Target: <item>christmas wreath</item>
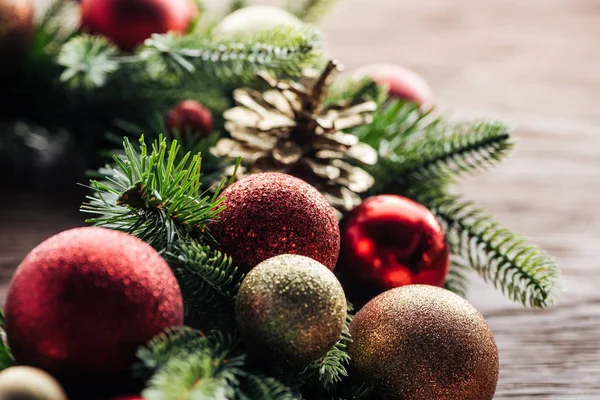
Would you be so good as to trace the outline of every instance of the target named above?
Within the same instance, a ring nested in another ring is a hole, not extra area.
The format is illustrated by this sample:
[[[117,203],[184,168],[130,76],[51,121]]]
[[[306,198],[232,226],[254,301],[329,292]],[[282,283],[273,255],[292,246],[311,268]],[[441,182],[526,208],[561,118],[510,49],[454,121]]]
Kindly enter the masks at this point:
[[[93,226],[65,231],[42,242],[23,260],[10,283],[2,326],[6,336],[0,349],[0,397],[55,400],[74,399],[178,399],[413,399],[492,400],[498,378],[499,360],[495,340],[483,317],[465,299],[472,270],[514,301],[536,308],[552,305],[559,287],[559,271],[552,258],[456,192],[459,178],[483,170],[507,157],[514,144],[507,125],[496,121],[457,122],[437,112],[431,91],[420,77],[397,66],[375,65],[338,77],[341,66],[324,52],[320,33],[312,24],[333,1],[319,0],[289,1],[284,8],[252,6],[236,0],[218,10],[192,0],[56,0],[36,18],[31,0],[0,0],[0,77],[4,87],[0,102],[0,158],[3,170],[18,178],[50,170],[68,160],[78,160],[90,170],[89,196],[81,208]]]

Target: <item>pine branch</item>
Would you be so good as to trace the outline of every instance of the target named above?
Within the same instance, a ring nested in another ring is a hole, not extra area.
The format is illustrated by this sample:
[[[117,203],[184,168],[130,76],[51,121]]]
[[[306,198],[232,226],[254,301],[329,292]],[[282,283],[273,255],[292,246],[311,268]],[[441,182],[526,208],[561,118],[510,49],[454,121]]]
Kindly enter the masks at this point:
[[[470,124],[449,124],[440,118],[423,111],[415,104],[396,101],[384,106],[375,116],[372,124],[359,128],[354,132],[363,141],[378,149],[380,157],[378,164],[368,170],[375,178],[376,183],[370,192],[375,193],[392,192],[413,196],[421,186],[437,182],[437,186],[443,186],[448,181],[464,175],[484,170],[505,158],[513,147],[512,139],[507,132],[507,126],[498,122],[478,122]]]
[[[450,268],[444,287],[444,288],[464,298],[466,298],[468,294],[469,284],[469,276],[468,274],[471,269],[469,265],[458,254],[452,254]]]
[[[221,201],[218,196],[224,180],[213,196],[201,195],[201,159],[199,154],[194,156],[188,153],[176,161],[180,147],[174,140],[168,150],[165,139],[154,142],[150,154],[142,136],[139,151],[125,137],[124,144],[125,157],[114,156],[115,166],[109,166],[99,171],[106,179],[102,181],[92,180],[91,187],[94,193],[80,209],[84,212],[100,215],[87,221],[97,225],[127,232],[140,238],[158,249],[166,249],[178,240],[192,234],[203,236],[204,227],[222,210]]]
[[[259,374],[249,374],[244,380],[242,384],[242,393],[238,393],[237,399],[242,400],[293,400],[300,399],[300,397],[294,394],[292,390],[276,379]]]
[[[199,336],[185,327],[178,330],[172,330],[156,338],[145,348],[138,352],[138,356],[143,360],[142,371],[154,367],[155,373],[149,381],[147,389],[143,391],[143,397],[148,400],[219,399],[231,399],[239,385],[239,377],[244,376],[243,368],[245,360],[245,355],[237,353],[237,343],[216,332],[199,340]]]
[[[224,335],[218,331],[214,331],[205,336],[201,331],[186,327],[180,327],[178,328],[170,328],[155,337],[145,346],[140,348],[137,353],[138,361],[134,366],[135,375],[140,378],[146,377],[160,370],[168,364],[169,360],[176,358],[184,358],[191,353],[195,352],[204,353],[208,353],[215,358],[227,358],[238,351],[239,344],[238,340]]]
[[[137,377],[146,380],[155,372],[164,366],[170,358],[193,351],[205,349],[209,346],[210,338],[208,338],[201,332],[188,327],[182,327],[180,328],[169,328],[154,338],[145,346],[140,348],[136,354],[139,361],[134,366],[134,372]]]
[[[111,73],[117,71],[119,67],[119,62],[117,58],[118,53],[118,49],[104,38],[95,36],[83,35],[73,38],[63,46],[56,63],[66,68],[61,76],[61,81],[67,83],[73,87],[89,90],[95,89],[105,85]]]
[[[227,400],[233,398],[238,381],[236,375],[239,371],[230,371],[235,370],[243,365],[243,359],[215,360],[208,354],[195,352],[185,358],[172,358],[165,366],[150,379],[148,388],[143,391],[142,396],[147,400]]]
[[[200,137],[192,132],[179,132],[175,131],[170,135],[165,138],[168,147],[175,139],[181,147],[176,160],[178,162],[186,153],[198,154],[202,154],[202,169],[201,182],[203,187],[215,189],[217,188],[225,175],[224,171],[228,168],[235,167],[235,163],[226,158],[214,156],[210,151],[222,136],[220,132],[216,131],[207,137]],[[159,140],[162,134],[167,129],[164,115],[157,114],[144,126],[121,120],[114,122],[119,133],[111,132],[106,136],[111,142],[120,147],[124,136],[134,137],[139,138],[144,136],[148,142]],[[111,159],[114,155],[123,156],[123,149],[111,151],[106,157]]]
[[[429,131],[431,136],[435,136],[435,132],[441,131],[441,120],[433,116],[431,112],[425,112],[421,111],[419,105],[414,103],[394,100],[380,107],[373,117],[372,123],[367,125],[363,125],[355,129],[353,133],[358,136],[361,141],[366,143],[377,149],[381,158],[388,158],[393,157],[395,153],[402,151],[406,144],[413,140],[415,136],[418,137]]]
[[[329,13],[333,7],[334,7],[338,0],[287,0],[285,3],[285,7],[303,21],[311,23],[316,23]]]
[[[226,84],[240,86],[253,80],[259,71],[273,71],[279,74],[298,75],[302,69],[313,65],[320,54],[320,34],[313,28],[307,27],[302,29],[292,28],[284,28],[274,31],[264,32],[253,35],[249,38],[242,37],[227,41],[190,35],[182,37],[170,34],[154,35],[145,42],[145,46],[139,54],[139,58],[144,64],[148,74],[152,79],[159,80],[167,76],[173,76],[182,79],[187,75],[199,80],[200,76],[209,82],[220,85]]]
[[[400,181],[405,185],[421,182],[426,182],[447,177],[455,177],[487,169],[491,165],[500,161],[508,155],[513,146],[511,139],[504,124],[493,122],[475,123],[469,126],[465,124],[450,128],[453,132],[446,136],[438,137],[428,134],[421,139],[405,146],[402,150],[395,153],[393,159],[392,170],[388,171],[388,175],[400,177]]]
[[[204,246],[195,241],[189,240],[179,244],[171,251],[166,253],[165,257],[173,269],[178,279],[187,309],[202,311],[206,309],[207,305],[213,303],[216,297],[227,300],[232,301],[237,293],[244,276],[233,264],[231,258],[218,251],[212,249],[208,246]]]
[[[560,275],[555,260],[535,246],[528,244],[524,238],[503,227],[492,219],[486,212],[470,203],[462,201],[458,198],[434,193],[429,195],[422,195],[416,199],[430,208],[438,218],[448,234],[456,237],[457,241],[450,241],[453,253],[463,258],[487,281],[491,281],[493,285],[514,301],[534,307],[545,307],[553,303],[559,290]]]
[[[9,347],[6,339],[5,326],[5,322],[4,313],[0,310],[0,371],[16,365],[16,362]]]

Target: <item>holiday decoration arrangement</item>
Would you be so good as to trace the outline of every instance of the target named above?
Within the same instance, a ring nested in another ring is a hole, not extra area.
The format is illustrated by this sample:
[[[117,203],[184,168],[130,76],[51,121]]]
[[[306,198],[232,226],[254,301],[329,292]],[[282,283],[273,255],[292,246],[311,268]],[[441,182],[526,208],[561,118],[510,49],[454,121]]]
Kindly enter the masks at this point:
[[[541,308],[552,305],[561,284],[555,260],[457,193],[456,184],[464,175],[479,172],[506,158],[514,144],[507,125],[496,121],[457,122],[437,111],[433,92],[422,78],[401,66],[374,63],[349,74],[323,49],[323,37],[314,25],[334,1],[320,0],[288,1],[280,7],[251,5],[241,1],[211,3],[184,0],[58,0],[35,12],[32,0],[0,0],[0,164],[16,181],[43,175],[70,159],[89,172],[89,196],[80,209],[89,215],[88,226],[59,233],[35,247],[18,266],[9,288],[1,325],[4,333],[0,351],[0,398],[40,400],[110,399],[183,400],[209,399],[270,400],[305,399],[492,400],[499,375],[499,353],[492,333],[481,314],[466,299],[473,271],[518,304]]]

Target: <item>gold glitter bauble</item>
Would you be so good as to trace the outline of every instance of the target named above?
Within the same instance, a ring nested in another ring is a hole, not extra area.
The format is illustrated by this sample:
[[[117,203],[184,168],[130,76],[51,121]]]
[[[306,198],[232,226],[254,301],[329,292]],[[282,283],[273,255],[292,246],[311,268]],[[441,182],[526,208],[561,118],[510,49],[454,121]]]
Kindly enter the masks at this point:
[[[39,369],[31,367],[19,366],[6,369],[0,373],[0,399],[5,400],[66,400],[67,398],[62,388],[56,380],[49,374]]]
[[[323,356],[338,340],[343,330],[347,312],[345,295],[341,285],[333,273],[323,265],[308,257],[287,254],[271,258],[259,264],[248,273],[241,286],[237,297],[236,308],[236,320],[243,339],[253,352],[264,352],[281,357],[294,364],[304,365]]]
[[[387,291],[372,300],[359,311],[349,327],[353,340],[349,347],[353,368],[378,391],[384,399],[413,400],[488,400],[493,398],[498,378],[499,366],[498,352],[494,337],[480,313],[464,299],[444,289],[426,285],[411,285]]]

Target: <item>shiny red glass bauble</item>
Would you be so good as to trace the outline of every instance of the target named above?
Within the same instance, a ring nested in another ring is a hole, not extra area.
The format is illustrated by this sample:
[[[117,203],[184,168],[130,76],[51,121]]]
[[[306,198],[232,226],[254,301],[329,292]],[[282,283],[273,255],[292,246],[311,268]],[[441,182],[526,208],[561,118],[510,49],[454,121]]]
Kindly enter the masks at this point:
[[[194,0],[82,0],[80,5],[81,13],[81,23],[83,28],[106,37],[124,50],[131,50],[153,34],[170,32],[185,33],[188,29],[191,22],[198,16],[198,10]]]
[[[18,363],[38,367],[60,377],[100,377],[117,375],[127,371],[134,359],[137,349],[166,328],[183,324],[183,301],[178,283],[168,264],[151,246],[139,239],[125,233],[96,227],[70,229],[46,240],[30,252],[17,269],[8,289],[6,305],[6,332],[9,344]]]
[[[347,290],[350,300],[366,301],[378,294],[393,288],[411,284],[423,284],[443,286],[449,270],[449,255],[444,231],[432,213],[425,207],[409,199],[395,195],[380,195],[366,200],[345,217],[341,225],[341,251],[337,270]]]

